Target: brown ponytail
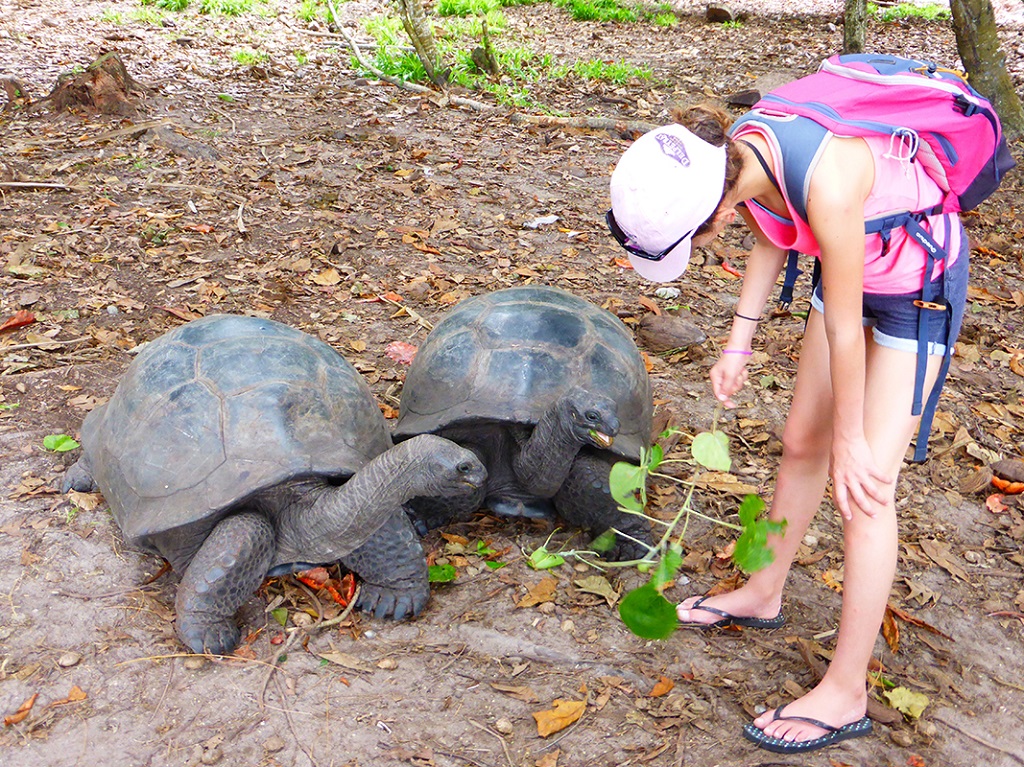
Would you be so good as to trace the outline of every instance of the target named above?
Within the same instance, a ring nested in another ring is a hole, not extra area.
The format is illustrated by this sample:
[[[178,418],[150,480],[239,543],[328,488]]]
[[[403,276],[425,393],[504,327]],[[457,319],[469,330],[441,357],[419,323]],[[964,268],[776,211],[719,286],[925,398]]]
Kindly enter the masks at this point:
[[[726,147],[726,168],[723,192],[723,197],[735,187],[743,164],[741,155],[728,136],[728,130],[732,123],[730,115],[722,109],[711,104],[706,103],[682,108],[673,109],[672,116],[674,121],[685,127],[698,137],[713,145]],[[709,230],[721,204],[721,200],[711,216],[695,230],[694,235],[698,236]]]

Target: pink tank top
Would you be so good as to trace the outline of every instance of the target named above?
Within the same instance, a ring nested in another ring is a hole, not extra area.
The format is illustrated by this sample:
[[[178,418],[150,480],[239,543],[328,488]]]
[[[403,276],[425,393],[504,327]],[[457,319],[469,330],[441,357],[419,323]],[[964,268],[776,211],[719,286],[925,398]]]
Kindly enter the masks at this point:
[[[890,212],[923,210],[941,202],[943,195],[939,188],[918,163],[902,161],[888,156],[889,138],[866,136],[865,141],[874,159],[875,171],[873,187],[865,203],[864,216],[867,220]],[[892,229],[888,251],[882,256],[882,240],[879,234],[865,235],[864,293],[896,295],[920,291],[923,285],[926,256],[924,249],[902,229]],[[820,259],[820,248],[809,226],[799,218],[783,189],[790,218],[781,217],[753,200],[747,201],[748,210],[771,242],[780,248],[793,249]],[[949,266],[955,262],[959,254],[961,229],[956,214],[927,217],[922,225],[940,245],[946,244]],[[771,148],[776,177],[781,179],[783,174],[781,153],[773,135],[752,126],[739,130],[733,138],[738,139],[755,132],[765,138]],[[942,274],[945,265],[941,262],[935,264],[932,279]],[[947,234],[947,221],[951,230]]]

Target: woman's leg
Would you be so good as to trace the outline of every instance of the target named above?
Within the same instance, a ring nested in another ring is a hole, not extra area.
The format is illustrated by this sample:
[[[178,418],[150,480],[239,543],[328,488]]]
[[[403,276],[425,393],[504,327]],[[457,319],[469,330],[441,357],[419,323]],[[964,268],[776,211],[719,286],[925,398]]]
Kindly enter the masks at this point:
[[[793,399],[784,430],[782,456],[769,518],[776,521],[787,520],[785,535],[770,537],[768,543],[776,553],[773,563],[766,568],[751,575],[745,585],[735,591],[708,598],[705,604],[736,616],[770,618],[779,614],[782,591],[794,557],[811,520],[821,504],[828,475],[831,435],[832,394],[829,372],[828,349],[822,313],[812,309],[802,345]],[[722,616],[699,609],[689,609],[698,597],[691,597],[681,603],[677,614],[683,622],[711,623],[719,620]]]
[[[837,727],[856,721],[864,715],[866,707],[866,675],[890,592],[895,571],[898,547],[894,483],[887,488],[889,497],[884,509],[871,518],[855,507],[852,519],[844,524],[844,593],[836,652],[823,680],[806,695],[786,706],[784,716],[811,717]],[[896,477],[920,417],[910,415],[917,354],[881,347],[869,340],[867,350],[865,413],[865,433],[878,467]],[[772,721],[772,712],[768,712],[753,722],[768,735],[793,741],[810,740],[826,734],[821,728],[802,722],[780,720]],[[924,391],[929,391],[937,374],[940,357],[931,357]]]

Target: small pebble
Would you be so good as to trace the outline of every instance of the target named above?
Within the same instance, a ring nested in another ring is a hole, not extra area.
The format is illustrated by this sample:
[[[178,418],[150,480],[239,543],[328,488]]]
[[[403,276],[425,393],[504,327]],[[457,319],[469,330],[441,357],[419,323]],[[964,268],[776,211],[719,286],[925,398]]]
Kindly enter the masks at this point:
[[[976,564],[983,563],[984,557],[979,551],[969,550],[964,553],[964,557],[969,563]]]
[[[550,615],[554,613],[556,609],[555,603],[551,602],[544,602],[538,606],[538,611],[545,615]]]
[[[82,656],[76,652],[72,651],[66,651],[58,659],[58,665],[63,668],[67,668],[75,666],[82,660]]]
[[[575,630],[575,623],[571,620],[567,619],[562,622],[561,626],[561,630],[565,633],[572,634]]]
[[[215,747],[208,750],[204,749],[200,762],[205,765],[213,765],[220,761],[223,756],[223,750],[219,747]]]
[[[186,658],[183,664],[187,670],[197,670],[202,668],[206,665],[207,661],[203,656],[191,656]]]
[[[276,753],[284,749],[286,743],[280,736],[272,736],[263,743],[264,750],[270,753]]]
[[[113,305],[106,306],[106,312],[110,315],[117,315],[119,311],[117,306]]]
[[[910,746],[913,744],[914,740],[913,736],[908,732],[904,730],[892,730],[889,734],[890,739],[898,746],[905,748]]]
[[[918,721],[917,728],[918,733],[927,738],[934,738],[937,733],[937,728],[935,724],[929,721]]]
[[[394,658],[388,657],[384,658],[377,663],[378,668],[386,670],[393,670],[398,668],[398,662]]]
[[[513,733],[514,727],[511,721],[506,718],[500,718],[494,724],[494,729],[504,735],[509,735]]]
[[[308,613],[297,611],[289,615],[294,625],[300,627],[306,627],[310,626],[314,623],[314,619]]]
[[[810,548],[815,548],[818,544],[818,538],[812,535],[808,534],[803,537],[803,543]]]

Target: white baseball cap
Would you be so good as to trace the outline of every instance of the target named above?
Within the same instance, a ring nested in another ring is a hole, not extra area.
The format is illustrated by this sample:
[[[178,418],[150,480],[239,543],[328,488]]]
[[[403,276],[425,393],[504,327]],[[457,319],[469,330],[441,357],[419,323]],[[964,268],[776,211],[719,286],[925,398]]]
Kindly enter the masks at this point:
[[[726,148],[712,145],[676,123],[651,130],[635,141],[620,158],[611,176],[610,187],[612,207],[605,218],[615,239],[627,250],[634,269],[642,276],[652,281],[665,282],[675,280],[684,272],[690,257],[693,232],[714,213],[723,195],[726,166]]]

